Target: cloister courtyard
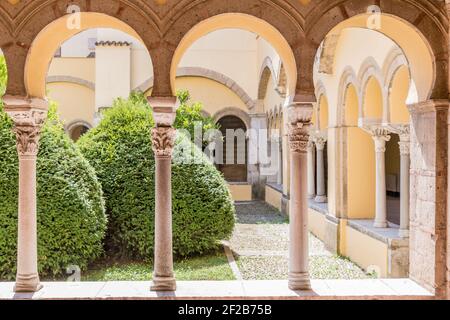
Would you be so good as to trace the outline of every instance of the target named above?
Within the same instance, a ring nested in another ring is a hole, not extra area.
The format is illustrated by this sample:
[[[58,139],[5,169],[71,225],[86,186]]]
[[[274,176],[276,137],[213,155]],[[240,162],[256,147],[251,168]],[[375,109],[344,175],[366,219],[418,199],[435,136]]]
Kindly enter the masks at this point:
[[[0,4],[0,299],[306,299],[448,299],[450,291],[450,231],[448,167],[449,47],[450,2],[442,0],[272,0],[154,0],[1,0]]]

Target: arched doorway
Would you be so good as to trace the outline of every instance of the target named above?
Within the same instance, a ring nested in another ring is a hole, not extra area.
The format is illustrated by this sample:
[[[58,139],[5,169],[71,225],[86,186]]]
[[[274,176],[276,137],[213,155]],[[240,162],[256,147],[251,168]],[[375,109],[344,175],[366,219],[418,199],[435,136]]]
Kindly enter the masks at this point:
[[[222,172],[225,178],[229,182],[248,182],[248,148],[246,138],[246,133],[247,129],[243,120],[236,116],[230,115],[221,118],[218,122],[220,126],[220,130],[222,133],[224,143],[223,152],[223,164],[217,164],[218,169]]]
[[[81,138],[80,137],[87,133],[91,128],[91,127],[88,123],[80,122],[76,122],[78,123],[74,123],[67,128],[67,133],[72,140],[76,142],[77,141]]]

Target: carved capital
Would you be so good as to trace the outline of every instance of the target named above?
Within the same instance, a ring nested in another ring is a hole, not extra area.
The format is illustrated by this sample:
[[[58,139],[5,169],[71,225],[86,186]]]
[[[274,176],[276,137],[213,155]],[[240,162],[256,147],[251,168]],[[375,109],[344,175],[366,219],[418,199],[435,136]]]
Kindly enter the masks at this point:
[[[47,117],[48,103],[42,99],[30,99],[19,97],[7,96],[4,98],[5,108],[4,106],[5,111],[13,121],[14,125],[13,130],[16,135],[16,143],[19,156],[37,156],[39,149],[39,142],[41,129]]]
[[[323,136],[319,135],[316,135],[314,138],[314,140],[316,147],[318,151],[323,151],[325,148],[327,142],[327,138]]]
[[[152,146],[156,157],[171,157],[173,152],[175,141],[176,130],[171,127],[157,127],[152,130]]]
[[[409,124],[405,124],[403,125],[392,125],[389,127],[390,131],[398,135],[400,139],[399,146],[401,155],[410,155],[410,142],[411,144],[410,137],[410,133],[411,129]]]
[[[287,126],[290,146],[291,152],[298,153],[307,153],[308,147],[310,140],[310,135],[309,131],[312,124],[311,121],[312,120],[313,108],[311,104],[303,104],[294,104],[288,107],[287,114],[288,115],[287,122],[288,120]]]
[[[378,126],[369,126],[371,127],[366,127],[365,129],[372,137],[375,143],[375,149],[376,153],[385,153],[386,151],[386,142],[390,141],[391,137],[390,135],[390,131],[386,128]]]

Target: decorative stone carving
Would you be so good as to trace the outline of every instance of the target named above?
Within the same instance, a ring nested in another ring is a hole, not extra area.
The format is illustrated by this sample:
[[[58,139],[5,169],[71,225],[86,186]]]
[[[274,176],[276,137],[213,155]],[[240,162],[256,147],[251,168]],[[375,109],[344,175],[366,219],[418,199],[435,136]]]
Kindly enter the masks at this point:
[[[314,135],[314,140],[317,150],[322,151],[324,150],[327,142],[327,138],[321,135],[316,135],[315,137]]]
[[[386,128],[378,126],[372,126],[364,129],[368,132],[369,132],[374,140],[375,144],[375,149],[376,153],[385,153],[386,151],[386,142],[390,141],[391,137],[390,136],[390,131]]]
[[[159,127],[152,129],[152,139],[153,145],[152,143],[154,153],[158,157],[171,157],[173,152],[175,141],[176,130],[171,127]]]
[[[47,102],[43,100],[28,99],[6,96],[4,99],[6,113],[10,116],[14,123],[13,131],[16,134],[17,148],[19,156],[37,156],[39,148],[39,141],[41,129],[47,117]]]
[[[311,121],[313,113],[313,108],[311,104],[294,104],[289,107],[287,112],[288,118],[288,122],[287,124],[289,140],[291,152],[298,153],[307,153],[308,147],[310,140],[310,135],[309,131],[312,125]]]
[[[392,132],[398,135],[399,135],[400,139],[399,146],[401,155],[410,155],[410,151],[411,147],[410,146],[411,142],[410,135],[410,127],[409,123],[404,125],[393,125],[389,127],[391,131]]]

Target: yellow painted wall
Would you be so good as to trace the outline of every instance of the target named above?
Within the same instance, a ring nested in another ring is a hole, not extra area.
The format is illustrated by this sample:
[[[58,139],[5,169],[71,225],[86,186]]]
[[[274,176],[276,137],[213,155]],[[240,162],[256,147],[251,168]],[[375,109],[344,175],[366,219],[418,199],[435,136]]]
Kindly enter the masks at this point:
[[[379,120],[383,119],[383,100],[382,93],[380,85],[377,80],[373,76],[369,80],[365,89],[364,102],[363,108],[365,117],[371,119],[379,119]]]
[[[375,215],[375,191],[376,187],[375,168],[375,153],[373,140],[370,136],[357,126],[358,122],[358,100],[355,87],[352,85],[347,88],[345,104],[345,115],[347,130],[347,189],[347,217],[351,219],[373,218]]]
[[[95,73],[95,59],[91,58],[54,58],[51,63],[48,72],[48,76],[70,76],[75,77],[95,83],[96,78]]]
[[[371,219],[375,217],[375,191],[376,187],[375,168],[375,146],[372,138],[360,128],[353,127],[348,129],[347,134],[347,166],[347,204],[348,208],[347,213],[347,217],[351,219]]]
[[[199,77],[182,77],[176,79],[176,89],[179,90],[186,89],[190,91],[192,101],[197,101],[202,102],[204,106],[204,110],[211,114],[212,116],[222,109],[228,107],[232,107],[240,109],[247,113],[248,111],[247,107],[244,103],[236,94],[225,86],[215,81]]]
[[[410,116],[409,112],[407,108],[406,101],[408,94],[410,82],[409,72],[407,67],[401,67],[397,72],[393,80],[391,88],[391,92],[389,97],[390,111],[390,119],[392,123],[410,123]]]
[[[275,90],[275,89],[277,85],[274,80],[272,76],[270,76],[267,87],[267,91],[266,95],[264,99],[264,111],[269,111],[278,108],[282,107],[284,104],[284,100]]]
[[[323,214],[313,209],[309,208],[308,212],[309,214],[309,228],[310,232],[314,234],[315,236],[323,241],[325,239],[326,235],[326,216]]]
[[[229,188],[232,195],[234,201],[251,201],[252,199],[252,186],[249,184],[229,184]]]
[[[265,198],[266,203],[267,203],[276,208],[279,210],[281,210],[281,202],[282,194],[276,190],[268,186],[266,186],[265,193],[266,193]]]
[[[57,102],[59,106],[58,111],[59,116],[63,120],[65,125],[69,125],[74,121],[82,120],[93,125],[95,109],[95,95],[94,91],[86,87],[70,83],[52,83],[47,85],[48,96],[52,100]]]
[[[380,273],[379,275],[383,278],[388,277],[388,245],[385,243],[371,237],[347,225],[343,227],[346,236],[341,237],[341,242],[340,246],[342,255],[347,257],[365,270],[375,267]]]

